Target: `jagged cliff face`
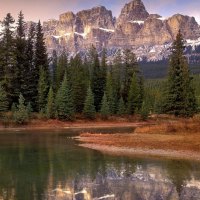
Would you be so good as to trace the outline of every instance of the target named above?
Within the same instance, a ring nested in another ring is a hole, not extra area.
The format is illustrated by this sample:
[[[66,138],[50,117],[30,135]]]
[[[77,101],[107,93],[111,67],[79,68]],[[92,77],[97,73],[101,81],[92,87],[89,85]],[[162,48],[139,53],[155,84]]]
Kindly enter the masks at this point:
[[[200,36],[200,29],[194,17],[185,16],[180,14],[177,14],[167,19],[163,19],[159,14],[149,14],[146,10],[142,0],[134,0],[123,7],[121,13],[117,19],[112,16],[112,12],[108,10],[103,6],[96,7],[88,10],[81,11],[76,14],[69,12],[60,15],[59,20],[51,20],[44,22],[43,27],[46,39],[47,47],[50,53],[54,49],[59,51],[64,48],[72,53],[83,52],[93,44],[100,50],[104,47],[109,49],[128,48],[132,48],[138,57],[142,57],[146,54],[148,58],[162,57],[165,51],[165,47],[172,42],[175,38],[179,29],[181,30],[185,38],[191,40],[197,40]]]

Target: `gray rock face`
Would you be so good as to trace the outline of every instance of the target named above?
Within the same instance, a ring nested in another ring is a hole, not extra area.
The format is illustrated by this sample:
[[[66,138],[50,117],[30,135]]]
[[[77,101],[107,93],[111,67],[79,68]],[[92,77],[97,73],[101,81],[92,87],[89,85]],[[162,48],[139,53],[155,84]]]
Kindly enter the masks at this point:
[[[185,38],[185,39],[196,40],[200,37],[200,29],[194,17],[185,16],[180,14],[177,14],[167,19],[163,19],[159,14],[149,14],[146,10],[142,0],[134,0],[123,7],[120,15],[117,20],[112,16],[112,12],[108,10],[103,6],[99,6],[88,10],[79,11],[76,15],[72,12],[67,12],[60,15],[59,20],[51,20],[44,22],[43,26],[47,47],[49,52],[55,49],[59,52],[64,48],[73,54],[79,52],[85,52],[92,44],[96,46],[99,51],[104,47],[108,49],[119,48],[129,48],[134,49],[134,53],[139,54],[141,58],[143,53],[148,58],[152,56],[152,47],[160,45],[160,48],[165,48],[165,44],[170,44],[175,38],[180,28]],[[144,48],[149,50],[149,52],[146,51],[138,53],[138,49]],[[156,56],[153,56],[156,60]]]

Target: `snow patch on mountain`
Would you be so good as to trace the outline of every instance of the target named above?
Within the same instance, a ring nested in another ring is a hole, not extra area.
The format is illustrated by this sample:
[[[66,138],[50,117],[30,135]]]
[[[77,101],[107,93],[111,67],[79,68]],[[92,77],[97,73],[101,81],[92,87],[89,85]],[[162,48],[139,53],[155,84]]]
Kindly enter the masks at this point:
[[[140,25],[144,24],[144,21],[134,20],[136,21],[128,21],[131,23],[136,23]]]
[[[99,28],[99,29],[104,31],[107,32],[115,32],[115,30],[111,29]]]

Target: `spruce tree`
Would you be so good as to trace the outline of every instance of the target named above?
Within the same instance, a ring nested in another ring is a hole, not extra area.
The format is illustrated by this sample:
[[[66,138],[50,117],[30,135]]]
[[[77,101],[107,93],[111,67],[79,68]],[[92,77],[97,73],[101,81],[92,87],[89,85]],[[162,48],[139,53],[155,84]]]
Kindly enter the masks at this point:
[[[110,109],[110,113],[113,114],[114,114],[116,110],[115,103],[114,95],[113,86],[113,82],[112,77],[110,72],[108,72],[106,80],[106,93],[108,100],[109,107]]]
[[[45,91],[43,99],[44,98],[48,97],[47,96],[49,84],[50,83],[49,68],[48,56],[46,47],[44,39],[44,36],[41,23],[39,21],[36,28],[36,35],[35,52],[35,58],[34,62],[36,74],[35,72],[35,80],[38,85],[40,85],[39,82],[40,74],[41,67],[42,69],[43,74],[44,78],[43,79],[45,87]],[[40,101],[38,107],[39,105],[39,109],[41,109],[41,103]],[[45,103],[42,102],[42,109],[45,104]],[[38,96],[38,100],[42,98]],[[38,95],[40,95],[39,93]]]
[[[6,17],[4,19],[2,23],[3,28],[1,36],[0,58],[0,71],[3,73],[0,75],[3,86],[4,87],[7,94],[9,105],[10,107],[12,104],[12,102],[17,102],[18,98],[18,92],[19,91],[15,90],[15,86],[16,76],[17,74],[15,70],[16,64],[16,45],[14,35],[14,28],[13,26],[15,21],[13,17],[12,17],[10,13],[8,13]]]
[[[92,67],[91,85],[94,96],[94,102],[97,113],[100,109],[101,105],[101,101],[104,94],[105,84],[106,75],[105,72],[105,68],[102,68],[100,65],[100,64],[97,51],[95,47],[93,45],[92,48],[90,50],[90,61],[92,65],[91,67]]]
[[[131,83],[128,95],[128,106],[127,110],[129,114],[135,114],[135,112],[139,110],[140,106],[140,90],[137,78],[135,73],[134,73],[131,80]]]
[[[47,75],[45,69],[44,71],[43,67],[40,67],[39,79],[38,86],[38,101],[39,111],[44,111],[47,101],[48,89],[47,81],[46,78],[47,80]]]
[[[21,10],[18,17],[17,26],[16,43],[16,64],[15,69],[16,77],[15,84],[15,88],[17,95],[18,96],[21,91],[23,95],[22,87],[22,83],[23,84],[25,80],[27,75],[26,62],[27,59],[26,54],[26,46],[25,31],[25,27],[24,16]]]
[[[138,69],[138,65],[136,57],[134,53],[132,53],[130,49],[125,49],[127,50],[124,50],[122,59],[123,65],[123,69],[122,67],[120,74],[121,72],[121,95],[122,95],[125,102],[129,101],[128,100],[128,96],[130,88],[131,82],[132,77],[134,73],[138,74],[139,70]]]
[[[47,118],[51,119],[49,118],[54,118],[55,114],[55,111],[54,98],[53,88],[51,86],[48,93],[48,98],[47,102],[46,111]]]
[[[68,71],[69,75],[69,83],[71,87],[72,95],[74,102],[74,107],[76,112],[78,113],[82,113],[84,106],[85,99],[87,91],[88,83],[88,77],[86,77],[85,70],[83,66],[81,58],[79,54],[77,54],[71,61],[69,65]]]
[[[71,91],[67,80],[67,77],[66,74],[60,88],[59,89],[56,96],[56,107],[57,117],[62,120],[73,120],[74,118],[74,107],[73,100],[71,95]]]
[[[87,119],[91,119],[91,120],[95,118],[95,112],[96,114],[95,109],[94,102],[94,98],[91,87],[89,86],[88,88],[87,95],[85,100],[83,113],[84,115]]]
[[[3,112],[7,111],[8,109],[9,101],[8,103],[7,95],[4,89],[0,83],[0,113]]]
[[[195,95],[193,86],[192,85],[192,78],[190,75],[189,69],[186,57],[184,55],[184,48],[185,50],[183,37],[180,31],[179,32],[176,37],[176,39],[173,43],[172,48],[172,53],[170,57],[170,62],[168,78],[168,83],[166,93],[166,98],[165,102],[164,107],[165,112],[177,116],[189,117],[194,115],[197,111],[197,107]]]
[[[20,94],[19,98],[19,102],[17,108],[17,109],[14,113],[14,121],[19,124],[23,124],[28,122],[29,117],[28,115],[28,111],[25,105],[25,100],[22,94]]]
[[[110,111],[108,102],[107,97],[105,92],[101,103],[101,108],[100,112],[102,119],[106,120],[106,118],[107,120],[110,114]]]
[[[117,114],[121,116],[125,114],[126,114],[126,109],[125,104],[122,96],[119,101],[117,112]]]
[[[37,111],[38,93],[38,78],[39,72],[37,68],[35,67],[34,58],[35,54],[34,53],[35,35],[35,26],[32,22],[28,31],[28,38],[27,38],[25,54],[26,54],[26,61],[24,70],[23,75],[22,83],[21,87],[21,91],[26,101],[26,102],[30,102],[34,111]]]
[[[68,55],[65,50],[66,49],[64,49],[61,54],[58,58],[57,61],[58,59],[57,63],[58,61],[55,73],[55,88],[57,92],[62,82],[66,71],[67,71],[68,63]]]

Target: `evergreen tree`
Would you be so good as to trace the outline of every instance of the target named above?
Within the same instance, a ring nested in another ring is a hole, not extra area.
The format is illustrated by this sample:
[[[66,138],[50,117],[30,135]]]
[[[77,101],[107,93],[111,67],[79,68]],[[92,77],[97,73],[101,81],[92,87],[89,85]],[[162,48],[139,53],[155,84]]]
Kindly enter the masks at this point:
[[[66,49],[64,49],[59,57],[58,56],[58,61],[55,73],[55,80],[56,90],[57,92],[63,80],[65,72],[67,71],[68,63],[68,55],[65,50]]]
[[[86,100],[85,98],[85,100],[83,113],[86,118],[90,119],[94,119],[95,117],[95,109],[94,102],[94,98],[90,85],[87,92]]]
[[[108,102],[107,97],[105,92],[101,103],[101,108],[100,112],[102,119],[106,120],[110,114],[110,111]]]
[[[106,93],[108,100],[109,107],[110,109],[110,113],[113,114],[114,114],[116,110],[115,103],[114,95],[113,86],[113,82],[112,77],[110,72],[108,72],[106,80]]]
[[[48,98],[47,102],[46,111],[47,118],[49,118],[49,119],[54,117],[55,116],[55,112],[54,97],[53,89],[51,86],[48,93]]]
[[[69,83],[71,88],[73,100],[74,100],[74,107],[76,112],[78,113],[82,113],[84,106],[85,99],[87,91],[88,83],[88,79],[86,76],[85,72],[80,55],[78,54],[77,54],[74,59],[71,60],[69,70],[68,68],[69,79]],[[77,72],[79,73],[76,73]]]
[[[28,117],[29,119],[28,112],[28,111],[25,105],[25,100],[22,94],[20,94],[19,98],[19,102],[17,108],[17,109],[14,113],[14,121],[19,124],[23,124],[28,122]]]
[[[18,95],[16,90],[15,89],[16,74],[15,70],[16,62],[16,45],[14,37],[14,29],[13,25],[15,21],[9,12],[6,17],[4,19],[2,23],[3,28],[1,36],[1,40],[0,45],[1,43],[0,50],[0,70],[2,74],[0,74],[0,77],[4,88],[7,93],[8,101],[10,107],[12,104],[12,102],[17,102]]]
[[[128,100],[128,96],[130,88],[131,82],[132,77],[134,73],[137,73],[137,75],[139,71],[138,69],[138,65],[136,57],[134,53],[132,53],[130,49],[126,49],[125,51],[124,49],[122,60],[124,66],[123,67],[120,73],[121,73],[121,95],[122,95],[125,102],[129,101]]]
[[[47,79],[46,81],[47,77],[46,72],[43,68],[42,66],[40,69],[39,81],[38,86],[38,99],[39,111],[44,111],[47,101],[48,90]]]
[[[92,89],[94,96],[94,102],[97,113],[100,110],[102,97],[103,97],[105,86],[105,80],[106,78],[105,69],[100,66],[98,55],[96,48],[92,46],[91,51],[90,49],[91,55],[91,61],[90,61],[92,64],[92,72],[91,83]]]
[[[35,68],[36,74],[35,72],[36,77],[35,78],[37,84],[40,85],[39,81],[40,75],[41,73],[39,73],[42,67],[42,73],[44,83],[42,83],[46,86],[44,86],[45,90],[43,99],[46,98],[48,91],[49,84],[50,80],[49,75],[49,68],[48,57],[45,43],[44,38],[44,36],[41,23],[40,24],[40,20],[37,25],[36,31],[36,35],[35,52]],[[44,106],[45,104],[43,100],[40,102],[39,103],[39,109],[41,109],[41,105],[44,109],[43,105]],[[38,97],[39,101],[41,100],[41,97]],[[40,95],[42,94],[37,94]],[[42,105],[40,104],[42,103]]]
[[[117,112],[118,115],[122,115],[126,114],[126,109],[125,104],[122,96],[119,101]]]
[[[22,82],[23,84],[27,75],[26,64],[27,57],[26,56],[26,46],[25,31],[25,27],[24,16],[21,10],[18,17],[17,27],[16,42],[16,62],[15,71],[16,75],[15,86],[15,90],[17,94],[18,97],[20,92],[22,92],[23,95],[22,88]]]
[[[52,55],[51,67],[52,73],[51,72],[52,76],[51,74],[52,78],[51,76],[51,82],[54,87],[55,90],[56,86],[56,71],[58,62],[58,58],[56,50],[53,50]]]
[[[71,93],[67,79],[67,76],[65,75],[64,79],[61,86],[58,91],[57,93],[56,100],[56,106],[57,116],[59,119],[66,120],[73,120],[74,118],[74,107],[73,100],[71,94]]]
[[[25,53],[26,55],[26,61],[24,71],[24,76],[22,80],[21,91],[26,101],[26,102],[30,102],[31,106],[32,104],[33,111],[37,111],[38,105],[37,107],[38,97],[38,75],[39,71],[38,70],[35,66],[34,59],[35,54],[34,53],[35,35],[35,25],[32,23],[31,23],[28,34],[28,38],[27,40]]]
[[[196,113],[197,109],[196,99],[195,98],[194,89],[192,85],[192,79],[190,75],[187,60],[184,55],[184,48],[185,50],[183,37],[180,31],[177,35],[176,39],[173,43],[172,48],[172,53],[170,59],[170,64],[168,78],[168,84],[166,94],[166,100],[164,106],[165,112],[170,114],[174,114],[176,116],[181,116],[188,117],[192,116]]]
[[[128,106],[127,110],[129,114],[135,114],[135,112],[139,110],[140,106],[140,90],[137,78],[135,72],[132,77],[131,82],[130,89],[128,95]]]
[[[8,109],[8,102],[9,104],[7,97],[7,95],[1,84],[0,85],[0,113],[3,112],[7,111]]]

